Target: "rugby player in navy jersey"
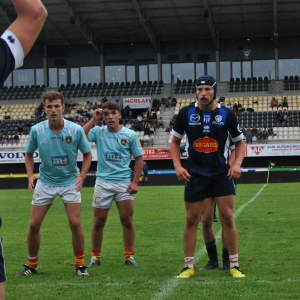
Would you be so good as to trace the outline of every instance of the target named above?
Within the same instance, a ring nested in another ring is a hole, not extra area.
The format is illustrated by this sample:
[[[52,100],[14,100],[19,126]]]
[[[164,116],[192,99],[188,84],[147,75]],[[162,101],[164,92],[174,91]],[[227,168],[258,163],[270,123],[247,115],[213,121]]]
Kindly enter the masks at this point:
[[[1,87],[10,73],[23,65],[23,60],[30,50],[39,34],[42,27],[47,17],[47,11],[40,0],[12,0],[17,13],[17,18],[2,35],[0,39],[0,85]],[[2,245],[0,239],[0,300],[5,299],[5,285],[4,283],[6,279],[5,272],[4,261],[2,251]],[[1,217],[0,219],[0,228],[1,226]]]
[[[177,277],[183,279],[195,276],[194,263],[194,255],[197,237],[197,230],[202,208],[203,200],[211,196],[217,202],[223,233],[224,241],[228,249],[230,262],[230,274],[235,278],[241,278],[245,276],[239,267],[238,258],[238,243],[237,232],[232,210],[235,197],[233,178],[239,178],[241,174],[240,170],[244,155],[243,133],[232,110],[222,106],[215,101],[217,89],[217,82],[212,76],[204,75],[196,80],[196,96],[199,101],[181,109],[177,117],[172,131],[173,137],[170,148],[171,154],[178,179],[185,182],[185,189],[184,196],[186,211],[186,223],[184,233],[184,254],[185,266]],[[188,169],[182,168],[180,157],[180,142],[185,133],[187,135],[188,145]],[[235,162],[230,166],[227,157],[227,152],[229,140],[228,135],[235,145]]]

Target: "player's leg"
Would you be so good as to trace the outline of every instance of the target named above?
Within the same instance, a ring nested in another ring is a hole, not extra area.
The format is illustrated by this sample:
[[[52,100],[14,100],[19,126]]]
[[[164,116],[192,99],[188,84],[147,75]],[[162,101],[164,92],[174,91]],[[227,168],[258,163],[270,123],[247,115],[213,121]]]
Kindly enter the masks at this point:
[[[111,207],[115,192],[111,186],[111,183],[102,182],[98,180],[96,180],[93,199],[93,208],[94,216],[92,230],[92,257],[90,262],[87,267],[99,266],[101,259],[101,249],[103,237],[103,231],[107,218],[110,207]]]
[[[123,230],[124,252],[125,259],[125,263],[126,265],[137,266],[137,264],[134,259],[134,252],[135,234],[135,230],[133,221],[134,205],[134,201],[132,200],[125,200],[121,201],[116,201],[119,212],[120,220]]]
[[[92,256],[91,261],[88,265],[88,267],[92,267],[98,265],[100,265],[101,255],[101,249],[103,237],[103,231],[107,218],[109,210],[110,209],[106,209],[98,208],[94,207],[94,217],[91,235],[92,237]]]
[[[32,205],[29,226],[27,234],[27,243],[28,253],[27,264],[24,264],[25,269],[16,275],[16,277],[22,276],[26,276],[34,274],[37,274],[38,258],[38,254],[40,246],[40,229],[45,216],[51,205],[50,203],[46,205]]]
[[[0,300],[4,300],[5,298],[5,286],[6,276],[4,259],[2,245],[2,240],[0,236]],[[0,219],[0,228],[1,226],[1,217]]]
[[[230,267],[230,272],[233,277],[245,277],[245,275],[241,272],[239,268],[238,257],[238,242],[237,231],[235,221],[233,215],[233,207],[235,195],[230,195],[229,196],[217,197],[215,198],[217,202],[219,211],[220,219],[222,225],[224,245],[227,247],[229,253]]]
[[[207,264],[202,268],[199,269],[202,270],[209,270],[214,269],[219,267],[217,250],[215,236],[213,228],[213,218],[215,202],[213,198],[209,197],[211,198],[206,198],[203,202],[202,207],[201,218],[202,230],[203,238],[205,243],[208,256],[209,260]]]
[[[115,199],[119,212],[120,221],[123,229],[124,253],[125,261],[125,265],[134,266],[138,266],[134,259],[134,251],[135,235],[135,231],[133,219],[134,207],[134,195],[125,192],[128,186],[128,183],[119,183],[115,188],[117,193]]]

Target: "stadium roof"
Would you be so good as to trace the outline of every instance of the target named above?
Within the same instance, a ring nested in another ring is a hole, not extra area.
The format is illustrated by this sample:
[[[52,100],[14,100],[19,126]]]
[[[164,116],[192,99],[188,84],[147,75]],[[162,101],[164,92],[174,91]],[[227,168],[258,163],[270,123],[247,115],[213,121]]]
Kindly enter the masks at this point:
[[[84,0],[43,0],[49,14],[44,27],[39,37],[39,42],[43,45],[61,45],[90,44],[100,53],[104,43],[126,43],[151,42],[156,50],[160,53],[160,42],[179,40],[212,39],[217,50],[219,38],[238,38],[271,37],[277,43],[277,36],[300,36],[300,0],[165,0]],[[16,16],[11,0],[0,0],[0,31],[4,31]]]

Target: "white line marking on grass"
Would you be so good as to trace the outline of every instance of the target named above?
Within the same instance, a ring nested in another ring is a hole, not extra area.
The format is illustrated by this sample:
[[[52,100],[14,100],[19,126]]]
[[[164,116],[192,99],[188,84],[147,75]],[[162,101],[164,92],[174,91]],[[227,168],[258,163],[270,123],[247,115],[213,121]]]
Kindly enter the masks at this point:
[[[174,278],[169,279],[160,289],[160,293],[159,291],[155,296],[150,299],[152,300],[162,300],[169,296],[173,291],[176,287],[180,283],[185,280],[183,280],[177,279],[175,275]],[[234,218],[235,218],[250,204],[258,197],[266,186],[268,184],[264,184],[262,188],[258,191],[258,193],[253,196],[250,200],[241,206],[236,210],[234,214]],[[194,260],[195,264],[202,256],[202,255],[206,254],[206,249],[205,244],[200,250],[195,253]],[[221,236],[221,228],[216,235],[216,239],[219,239]]]

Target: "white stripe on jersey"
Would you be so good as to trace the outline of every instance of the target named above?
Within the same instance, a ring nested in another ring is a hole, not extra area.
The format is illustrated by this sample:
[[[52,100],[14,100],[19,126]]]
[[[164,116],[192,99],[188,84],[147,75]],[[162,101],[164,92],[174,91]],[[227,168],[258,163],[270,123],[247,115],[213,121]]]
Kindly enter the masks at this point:
[[[43,124],[44,122],[41,123],[39,123],[35,125],[36,129],[38,135],[43,134],[45,133],[45,129],[43,125],[45,124]]]
[[[69,122],[65,120],[64,119],[65,125],[65,127],[67,127],[70,133],[76,134],[76,133],[78,129],[78,125],[75,123]],[[69,126],[66,126],[67,125]]]

